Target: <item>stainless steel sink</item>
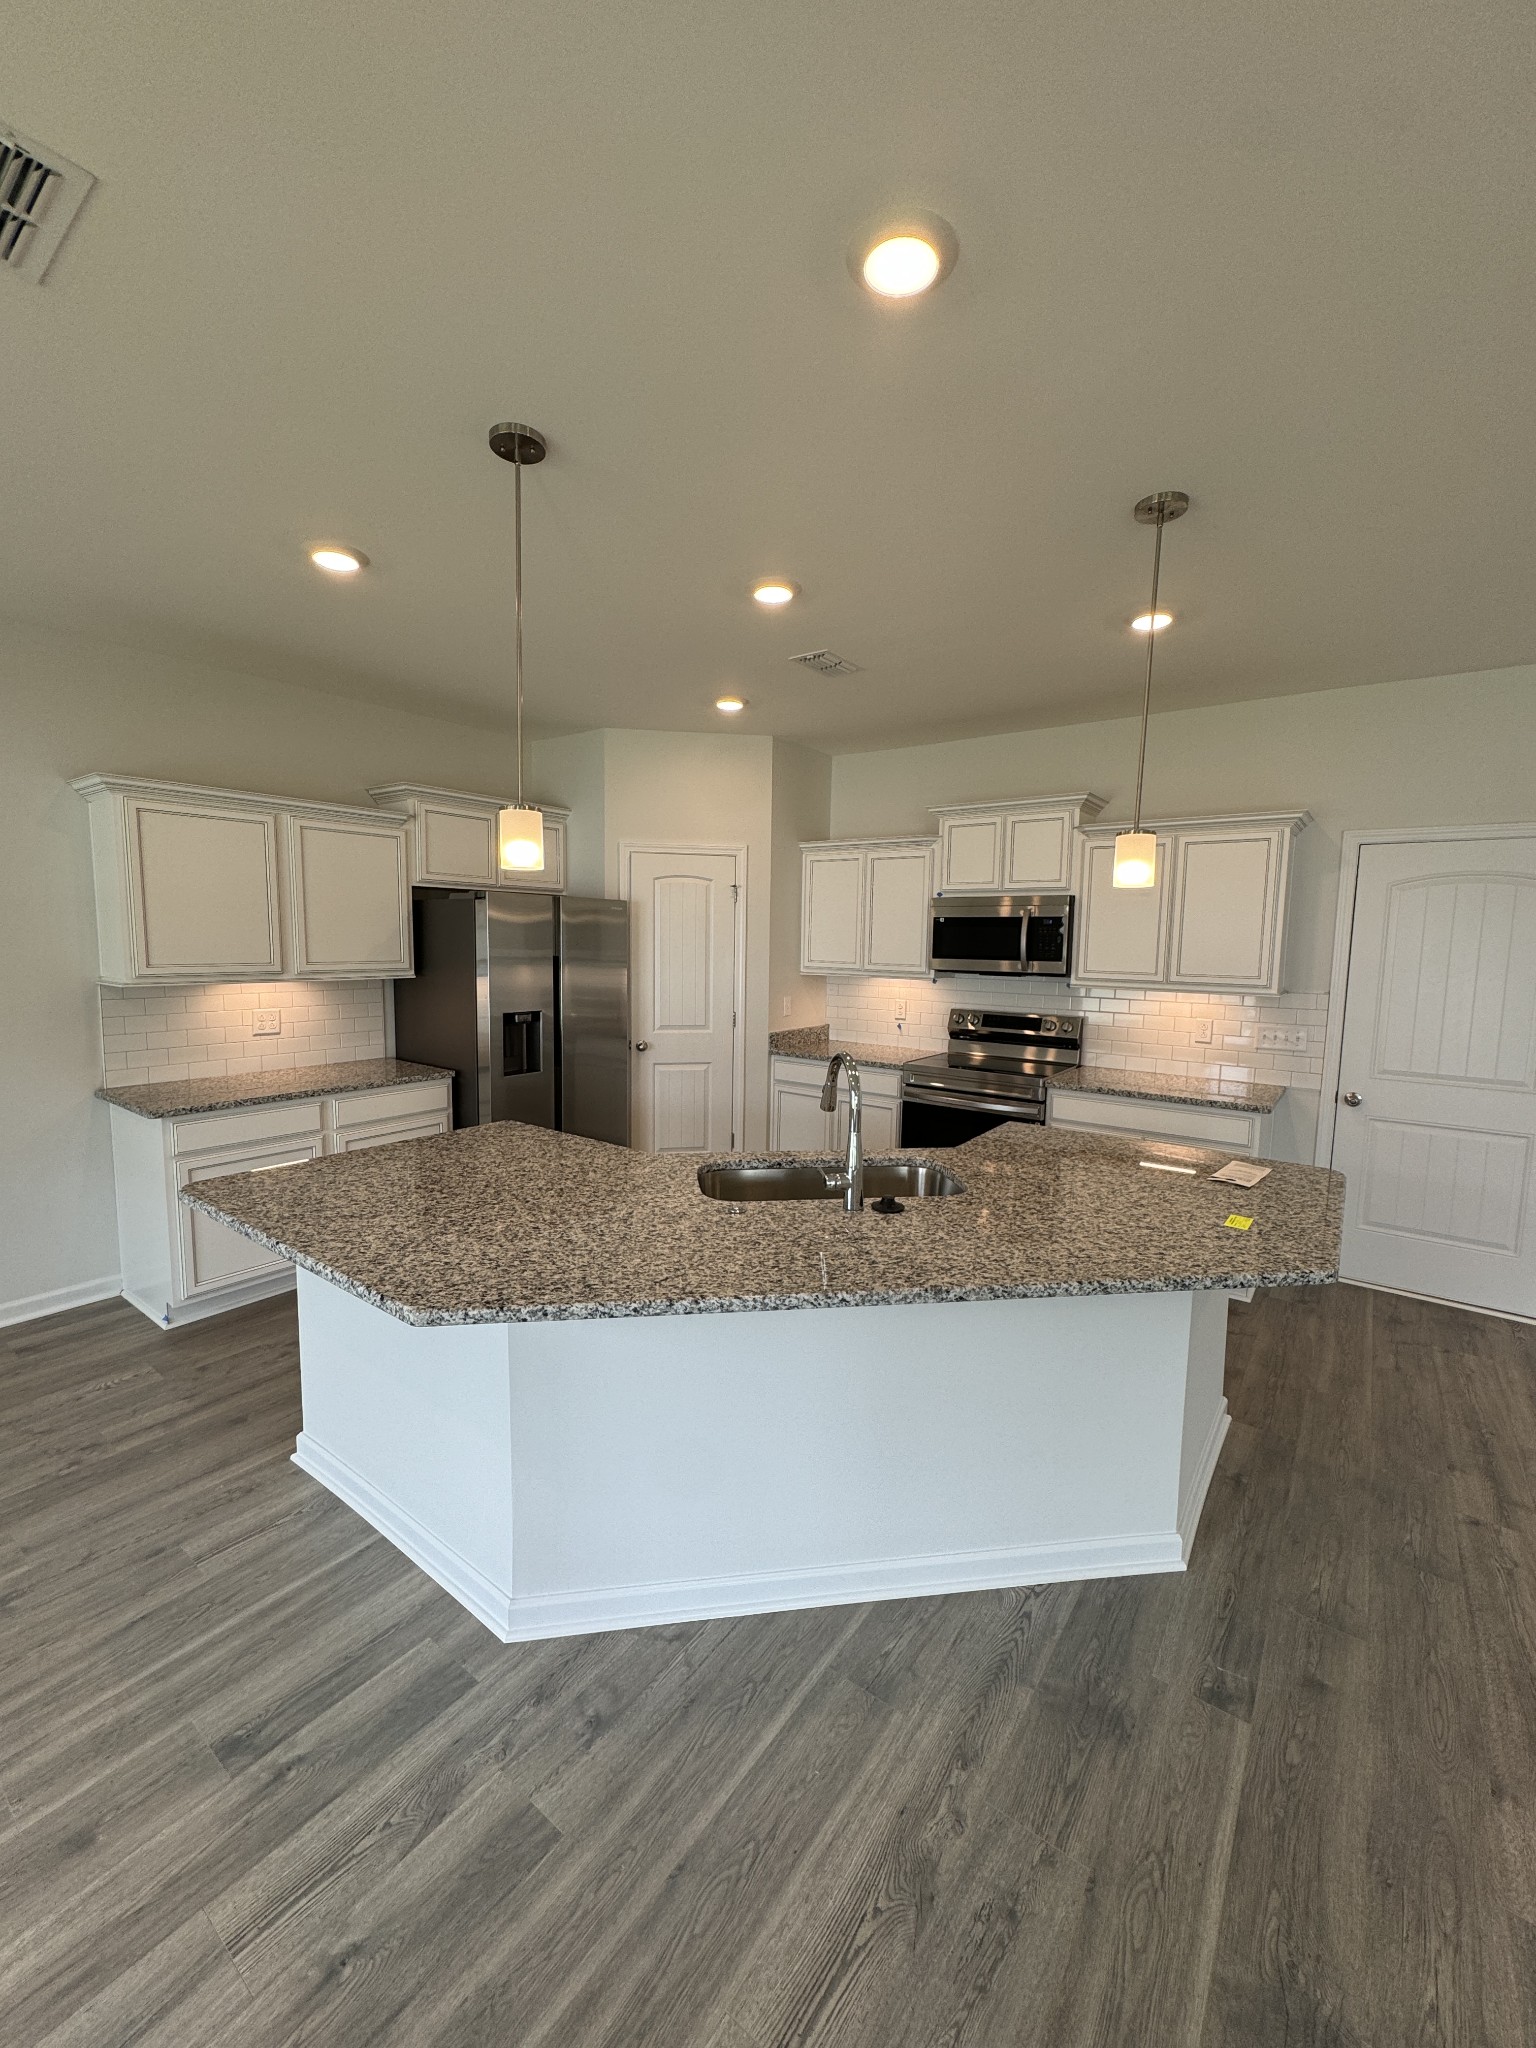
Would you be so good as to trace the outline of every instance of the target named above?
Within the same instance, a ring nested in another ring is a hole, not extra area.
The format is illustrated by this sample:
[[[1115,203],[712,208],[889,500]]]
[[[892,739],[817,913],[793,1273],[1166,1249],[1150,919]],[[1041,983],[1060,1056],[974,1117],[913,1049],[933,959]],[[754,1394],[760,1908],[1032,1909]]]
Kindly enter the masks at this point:
[[[711,1165],[699,1169],[697,1179],[701,1192],[710,1199],[743,1202],[842,1199],[842,1189],[827,1184],[826,1174],[820,1167],[799,1160],[752,1165]],[[866,1164],[863,1179],[866,1205],[889,1196],[901,1201],[962,1193],[963,1184],[943,1168],[927,1161]]]

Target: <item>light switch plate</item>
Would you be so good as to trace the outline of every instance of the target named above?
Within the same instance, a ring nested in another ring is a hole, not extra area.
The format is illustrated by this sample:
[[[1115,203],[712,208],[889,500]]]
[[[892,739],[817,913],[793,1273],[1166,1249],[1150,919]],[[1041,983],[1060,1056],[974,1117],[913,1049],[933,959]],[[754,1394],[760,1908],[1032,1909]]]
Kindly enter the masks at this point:
[[[1305,1050],[1308,1042],[1308,1034],[1305,1027],[1262,1027],[1259,1034],[1260,1048],[1271,1049]]]
[[[281,1011],[274,1009],[253,1011],[252,1024],[252,1036],[281,1034]]]

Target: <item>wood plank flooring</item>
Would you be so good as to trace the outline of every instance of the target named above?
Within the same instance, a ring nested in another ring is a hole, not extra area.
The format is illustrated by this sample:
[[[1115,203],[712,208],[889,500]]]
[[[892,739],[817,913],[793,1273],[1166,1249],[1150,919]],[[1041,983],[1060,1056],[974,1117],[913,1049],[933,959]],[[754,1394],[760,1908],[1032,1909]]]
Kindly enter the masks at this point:
[[[1276,1291],[1232,1312],[1227,1388],[1235,1417],[1188,1574],[839,1609],[505,1647],[287,1460],[299,1419],[292,1301],[273,1302],[166,1335],[117,1302],[0,1333],[0,2035],[5,2048],[460,2044],[465,2048],[979,2048],[1516,2048],[1536,2042],[1536,1330],[1344,1287]]]

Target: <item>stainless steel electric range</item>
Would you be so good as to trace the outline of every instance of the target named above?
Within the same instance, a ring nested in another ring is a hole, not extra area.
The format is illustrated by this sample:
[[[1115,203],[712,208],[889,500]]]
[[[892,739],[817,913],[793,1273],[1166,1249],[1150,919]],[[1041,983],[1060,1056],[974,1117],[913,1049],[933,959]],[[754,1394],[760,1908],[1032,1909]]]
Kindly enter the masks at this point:
[[[1081,1063],[1082,1018],[1065,1012],[1015,1012],[957,1009],[950,1011],[948,1049],[902,1069],[901,1144],[953,1146],[1008,1122],[1044,1123],[1046,1115],[1046,1087],[1050,1074]]]

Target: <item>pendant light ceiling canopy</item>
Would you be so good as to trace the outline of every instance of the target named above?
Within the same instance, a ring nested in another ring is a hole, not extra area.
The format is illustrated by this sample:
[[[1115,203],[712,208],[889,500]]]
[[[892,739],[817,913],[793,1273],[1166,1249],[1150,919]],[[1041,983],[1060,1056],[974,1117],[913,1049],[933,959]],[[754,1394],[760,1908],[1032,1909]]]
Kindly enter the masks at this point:
[[[497,815],[498,865],[503,869],[537,873],[544,868],[543,813],[524,802],[522,518],[522,469],[544,461],[547,451],[546,439],[534,429],[519,422],[501,422],[490,429],[489,444],[493,453],[514,465],[514,533],[513,570],[515,631],[514,648],[516,707],[517,791],[515,805],[504,806]]]
[[[1156,623],[1160,618],[1158,603],[1163,528],[1167,523],[1182,517],[1189,508],[1189,496],[1181,491],[1163,491],[1141,499],[1133,509],[1136,522],[1155,527],[1151,601],[1146,615],[1147,661],[1132,829],[1115,835],[1112,886],[1121,889],[1151,888],[1156,884],[1156,833],[1141,830],[1142,799],[1155,647],[1160,634]]]

